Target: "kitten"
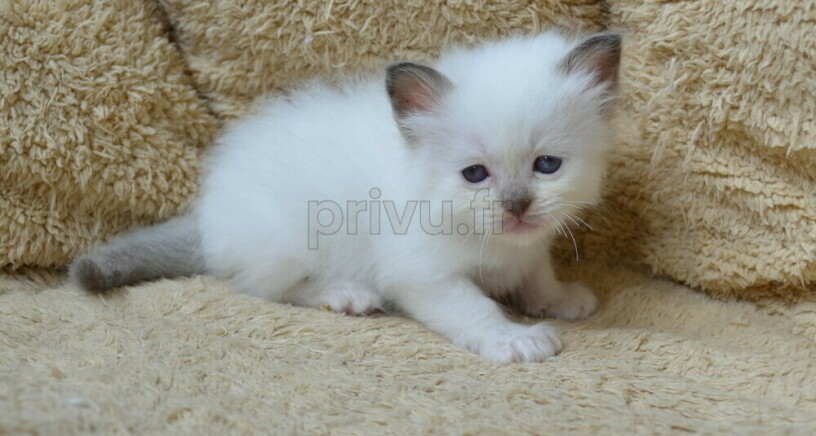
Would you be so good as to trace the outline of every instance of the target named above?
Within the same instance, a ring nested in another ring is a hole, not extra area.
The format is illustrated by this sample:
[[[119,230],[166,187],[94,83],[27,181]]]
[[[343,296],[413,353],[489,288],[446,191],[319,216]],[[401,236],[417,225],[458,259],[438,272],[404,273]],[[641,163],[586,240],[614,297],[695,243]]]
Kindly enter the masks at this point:
[[[384,77],[333,86],[312,83],[281,98],[265,99],[258,112],[227,128],[210,154],[199,198],[189,215],[120,236],[74,261],[70,275],[87,289],[102,290],[154,278],[207,273],[229,281],[235,290],[273,301],[363,315],[391,304],[459,345],[496,362],[542,361],[563,348],[554,328],[544,323],[525,325],[509,321],[493,298],[515,297],[527,316],[584,319],[596,309],[596,298],[586,286],[558,282],[550,262],[549,245],[564,220],[581,207],[599,200],[610,133],[607,120],[615,90],[620,53],[620,36],[600,33],[579,41],[548,33],[533,37],[515,38],[445,53],[434,68],[405,61],[389,66]]]

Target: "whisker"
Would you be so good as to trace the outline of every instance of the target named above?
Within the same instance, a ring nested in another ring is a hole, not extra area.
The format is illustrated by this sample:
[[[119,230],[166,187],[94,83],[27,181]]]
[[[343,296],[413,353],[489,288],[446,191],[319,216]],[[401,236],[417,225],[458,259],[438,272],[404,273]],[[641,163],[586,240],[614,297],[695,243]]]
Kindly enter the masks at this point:
[[[575,204],[593,206],[596,204],[594,202],[580,201],[561,200],[557,202],[559,203],[566,204]]]
[[[572,216],[589,229],[589,230],[594,231],[594,228],[590,225],[584,220],[580,217],[574,214],[571,214]]]
[[[460,246],[461,247],[463,247],[465,243],[469,240],[469,238],[475,234],[476,231],[475,224],[473,228],[467,235],[463,240]],[[455,229],[454,231],[456,231]]]
[[[564,203],[558,203],[557,206],[560,207],[568,207],[573,209],[574,210],[578,211],[582,211],[586,210],[588,206],[584,205],[580,205]]]
[[[560,213],[570,220],[574,224],[578,227],[580,227],[580,225],[568,212],[564,211],[559,211]]]
[[[567,234],[565,231],[565,227],[563,223],[560,219],[554,217],[556,220],[558,224],[559,233],[565,238],[567,238]]]
[[[580,227],[582,223],[585,226],[590,230],[594,231],[594,228],[585,221],[576,215],[570,212],[566,211],[560,211],[560,212],[573,222],[577,227]]]
[[[562,231],[559,225],[557,225],[557,220],[551,213],[547,212],[545,212],[549,219],[550,223],[550,227],[562,236],[566,237],[566,236]]]
[[[574,246],[576,257],[576,261],[580,260],[579,259],[579,255],[578,250],[577,243],[572,232],[570,231],[568,226],[565,226],[565,227],[571,238]]]
[[[492,229],[492,228],[487,230],[487,232],[483,238],[482,237],[482,242],[480,246],[479,257],[479,279],[480,283],[484,283],[483,282],[482,257],[485,244],[486,244],[490,236]]]
[[[559,223],[559,227],[562,227],[565,232],[568,233],[570,239],[572,240],[576,256],[576,260],[579,260],[579,254],[576,240],[573,234],[569,228],[560,218],[550,215],[553,218]],[[563,237],[567,237],[566,234],[562,233]]]

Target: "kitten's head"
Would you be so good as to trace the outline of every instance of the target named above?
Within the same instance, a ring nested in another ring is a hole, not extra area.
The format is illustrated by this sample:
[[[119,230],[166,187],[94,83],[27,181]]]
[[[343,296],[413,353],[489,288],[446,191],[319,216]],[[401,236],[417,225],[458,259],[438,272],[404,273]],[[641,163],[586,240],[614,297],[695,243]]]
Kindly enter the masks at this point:
[[[616,86],[621,47],[620,36],[612,34],[598,34],[581,41],[573,41],[554,34],[543,34],[533,38],[519,38],[484,46],[474,50],[455,51],[442,57],[436,69],[412,63],[398,63],[387,68],[386,85],[400,130],[430,176],[436,199],[450,200],[453,205],[455,223],[471,225],[470,231],[501,233],[500,239],[521,244],[530,243],[564,225],[578,221],[575,212],[599,200],[610,136],[608,121]]]

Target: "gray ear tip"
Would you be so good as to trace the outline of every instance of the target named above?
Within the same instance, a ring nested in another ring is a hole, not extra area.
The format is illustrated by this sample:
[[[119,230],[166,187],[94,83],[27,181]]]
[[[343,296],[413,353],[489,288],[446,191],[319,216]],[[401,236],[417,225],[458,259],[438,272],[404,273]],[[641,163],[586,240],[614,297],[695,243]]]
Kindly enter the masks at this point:
[[[415,74],[421,74],[423,73],[428,74],[434,71],[431,68],[424,65],[408,61],[400,61],[388,65],[385,70],[388,78],[392,78],[398,76],[403,73],[412,72]]]
[[[414,72],[425,71],[429,69],[429,67],[418,63],[407,61],[401,61],[390,64],[386,68],[386,73],[390,75],[397,75],[401,73],[408,72]]]
[[[386,66],[385,70],[388,75],[393,75],[393,74],[403,70],[408,69],[409,65],[411,65],[411,62],[403,61],[401,62],[395,62],[390,64]]]
[[[622,39],[621,34],[614,32],[595,33],[587,37],[567,55],[560,65],[560,69],[565,75],[583,71],[591,73],[595,77],[596,84],[607,83],[615,86],[618,71],[622,55]]]
[[[394,82],[398,76],[406,72],[414,70],[417,66],[417,64],[410,62],[406,61],[402,61],[389,64],[385,69],[386,83],[387,88],[390,94],[393,87]]]
[[[405,61],[390,64],[386,68],[386,86],[390,95],[393,95],[395,83],[403,78],[411,78],[423,82],[432,87],[441,90],[451,87],[448,79],[431,67],[418,63]]]
[[[621,51],[622,43],[622,36],[620,33],[612,32],[604,32],[593,35],[586,39],[582,45],[591,46],[601,46],[617,52]]]

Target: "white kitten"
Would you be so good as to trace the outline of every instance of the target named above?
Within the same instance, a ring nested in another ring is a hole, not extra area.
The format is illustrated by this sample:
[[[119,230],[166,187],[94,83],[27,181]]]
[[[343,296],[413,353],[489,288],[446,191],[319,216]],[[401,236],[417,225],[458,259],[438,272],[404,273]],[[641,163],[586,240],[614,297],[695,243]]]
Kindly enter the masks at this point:
[[[190,215],[118,237],[73,263],[71,274],[87,288],[100,290],[157,277],[206,272],[229,281],[236,290],[270,300],[363,315],[391,303],[455,343],[497,362],[539,361],[557,353],[562,346],[553,328],[543,323],[531,326],[510,322],[492,297],[515,295],[527,315],[581,319],[591,314],[597,305],[593,293],[582,285],[560,283],[554,275],[548,252],[553,233],[580,207],[598,201],[610,131],[606,122],[620,58],[620,37],[603,33],[578,42],[548,32],[532,38],[517,38],[445,54],[434,68],[411,63],[393,64],[385,77],[335,87],[313,83],[284,97],[265,100],[257,114],[241,120],[226,130],[211,153],[199,200]]]

